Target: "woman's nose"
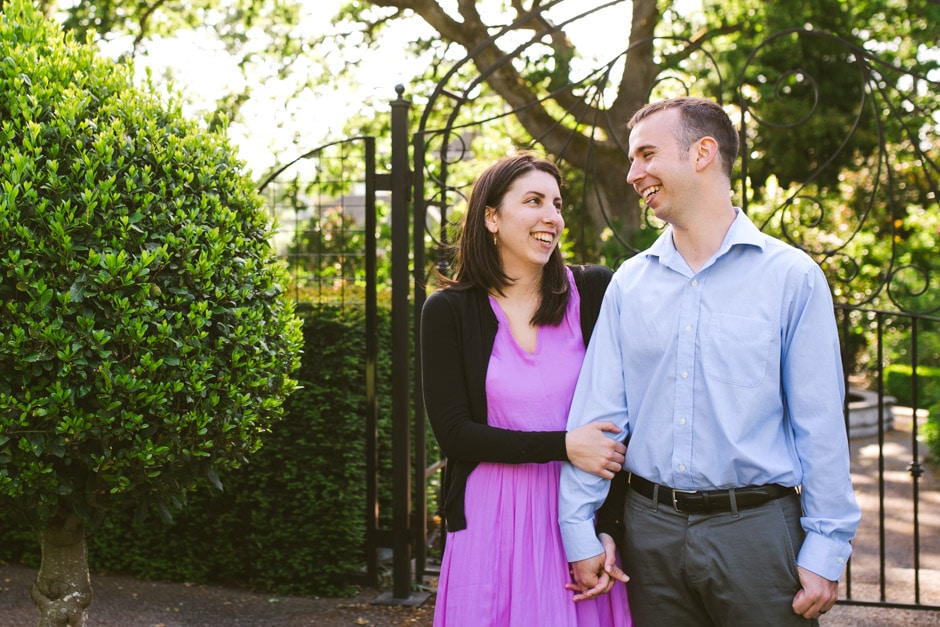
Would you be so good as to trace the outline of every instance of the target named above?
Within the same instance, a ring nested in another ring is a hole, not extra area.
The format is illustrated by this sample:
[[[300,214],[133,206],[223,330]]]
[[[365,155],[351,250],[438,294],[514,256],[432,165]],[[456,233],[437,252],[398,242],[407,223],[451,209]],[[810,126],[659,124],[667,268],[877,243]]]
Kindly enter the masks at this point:
[[[561,216],[560,209],[553,207],[544,213],[542,221],[548,225],[554,226],[560,223],[563,224],[565,219]]]

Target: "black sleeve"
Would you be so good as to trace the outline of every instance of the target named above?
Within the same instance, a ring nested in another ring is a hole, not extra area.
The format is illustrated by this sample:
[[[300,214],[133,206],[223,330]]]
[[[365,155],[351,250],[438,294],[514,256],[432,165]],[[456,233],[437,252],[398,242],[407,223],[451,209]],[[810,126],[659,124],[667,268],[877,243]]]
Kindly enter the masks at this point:
[[[535,432],[517,431],[492,427],[486,424],[485,371],[488,355],[484,356],[480,345],[482,338],[478,320],[467,314],[466,299],[436,292],[427,299],[422,309],[421,330],[422,369],[425,404],[430,424],[446,458],[477,462],[482,461],[504,463],[540,463],[559,460],[566,461],[565,431]]]
[[[596,512],[596,530],[598,534],[607,532],[617,543],[619,547],[622,543],[623,535],[625,530],[624,523],[625,494],[628,487],[628,480],[629,472],[622,470],[612,479],[607,497],[602,505]]]
[[[578,288],[581,303],[580,312],[581,328],[585,346],[589,343],[602,303],[604,295],[614,272],[608,267],[601,265],[570,266]]]

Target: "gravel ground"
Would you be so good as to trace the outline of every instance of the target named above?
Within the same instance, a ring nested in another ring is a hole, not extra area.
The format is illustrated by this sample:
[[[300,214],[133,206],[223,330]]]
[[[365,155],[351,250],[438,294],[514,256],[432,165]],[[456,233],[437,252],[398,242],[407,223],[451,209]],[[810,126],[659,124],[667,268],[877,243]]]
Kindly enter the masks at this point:
[[[432,627],[433,597],[419,607],[374,604],[380,593],[372,589],[363,589],[353,598],[331,599],[272,596],[219,587],[143,581],[117,576],[94,576],[95,597],[87,613],[87,627],[284,627],[313,625],[325,627],[365,626],[382,627]],[[838,604],[820,623],[824,627],[940,626],[940,611],[885,609]],[[39,613],[28,596],[36,571],[19,565],[0,565],[0,626],[5,627],[36,627]]]
[[[381,591],[365,588],[352,598],[313,598],[273,596],[220,587],[143,581],[121,576],[93,575],[94,600],[87,611],[87,627],[286,627],[311,625],[334,627],[362,625],[378,627],[432,627],[433,596],[417,607],[376,603]],[[911,436],[904,424],[897,424],[880,449],[875,438],[853,441],[853,474],[864,514],[852,558],[851,599],[861,601],[880,599],[879,564],[879,535],[885,534],[885,599],[892,604],[914,604],[912,489],[907,467],[911,460]],[[920,603],[940,608],[940,482],[930,468],[920,481]],[[940,626],[940,611],[888,609],[839,603],[821,620],[822,627]],[[35,627],[39,614],[28,595],[36,570],[18,565],[0,563],[0,627]],[[877,466],[885,466],[885,494],[880,496],[877,485]],[[878,520],[878,504],[883,498],[887,512],[883,527]],[[849,597],[843,584],[843,598]]]
[[[94,598],[86,613],[88,627],[285,627],[314,625],[327,627],[363,625],[379,627],[432,626],[433,604],[428,603],[416,608],[412,607],[372,604],[379,591],[362,589],[357,596],[349,598],[312,598],[273,596],[220,587],[144,581],[119,576],[100,575],[92,577]],[[22,566],[5,564],[0,567],[0,627],[36,627],[39,614],[28,593],[37,571]]]

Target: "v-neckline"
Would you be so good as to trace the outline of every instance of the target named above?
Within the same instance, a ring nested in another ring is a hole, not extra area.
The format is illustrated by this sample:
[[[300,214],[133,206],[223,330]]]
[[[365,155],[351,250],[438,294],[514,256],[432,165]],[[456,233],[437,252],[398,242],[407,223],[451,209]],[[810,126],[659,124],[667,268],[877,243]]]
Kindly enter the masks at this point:
[[[491,305],[498,319],[501,323],[505,324],[508,334],[512,341],[514,346],[528,357],[533,357],[538,354],[540,346],[540,329],[536,326],[536,337],[534,349],[531,353],[524,347],[519,342],[513,333],[508,317],[498,300],[493,295],[488,295]]]

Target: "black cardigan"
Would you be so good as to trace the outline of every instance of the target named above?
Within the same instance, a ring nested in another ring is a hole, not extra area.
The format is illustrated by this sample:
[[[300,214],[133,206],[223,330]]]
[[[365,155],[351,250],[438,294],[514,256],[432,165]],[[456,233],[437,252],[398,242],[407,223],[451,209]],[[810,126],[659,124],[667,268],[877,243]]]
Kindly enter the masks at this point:
[[[425,404],[432,429],[447,460],[444,478],[444,512],[447,531],[466,529],[464,502],[467,477],[480,461],[502,463],[541,463],[558,460],[567,461],[564,431],[536,432],[517,431],[487,426],[486,373],[497,330],[498,323],[485,291],[478,289],[461,290],[443,289],[431,294],[423,305],[421,323],[422,367]],[[580,298],[580,320],[585,346],[590,339],[612,271],[604,266],[571,266]],[[612,489],[610,497],[598,513],[598,531],[604,530],[619,539],[624,489]]]

